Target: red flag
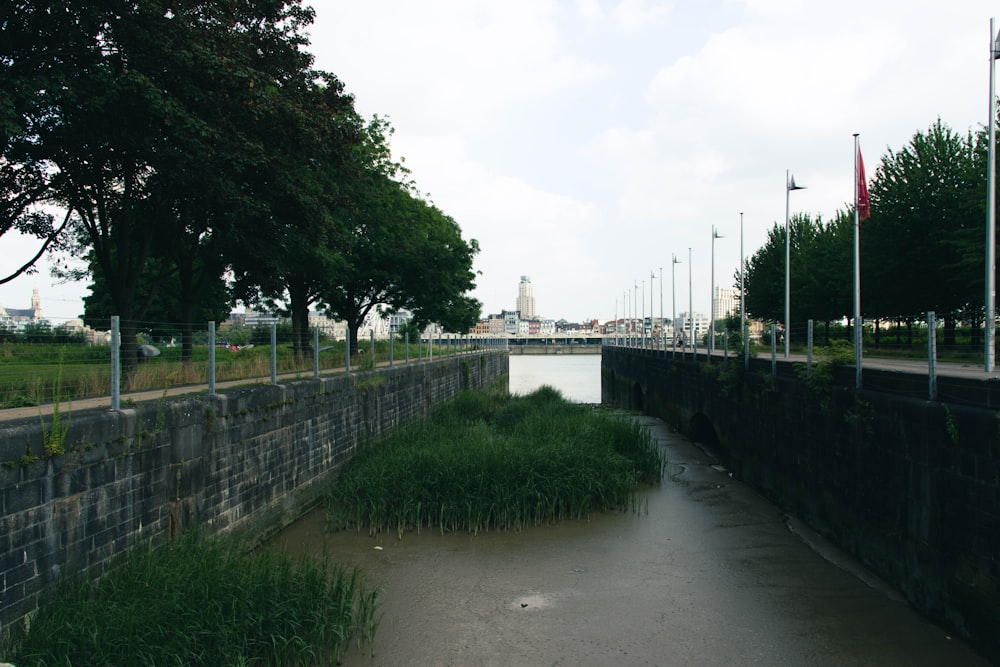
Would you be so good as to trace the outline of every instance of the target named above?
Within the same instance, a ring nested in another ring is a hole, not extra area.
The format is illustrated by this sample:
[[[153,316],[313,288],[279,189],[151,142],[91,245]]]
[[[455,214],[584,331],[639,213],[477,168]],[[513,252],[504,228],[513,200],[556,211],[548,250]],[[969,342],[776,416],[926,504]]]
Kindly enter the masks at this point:
[[[870,217],[870,205],[863,161],[859,148],[857,154],[856,208],[859,220],[864,220]]]

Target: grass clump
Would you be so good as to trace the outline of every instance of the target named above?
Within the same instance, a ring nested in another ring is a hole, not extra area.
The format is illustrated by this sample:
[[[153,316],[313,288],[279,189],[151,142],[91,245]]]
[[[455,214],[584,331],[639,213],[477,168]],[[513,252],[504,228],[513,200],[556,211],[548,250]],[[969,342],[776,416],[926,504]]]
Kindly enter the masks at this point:
[[[208,539],[192,532],[165,546],[135,548],[125,562],[112,568],[96,583],[76,576],[62,581],[53,599],[41,607],[25,631],[15,632],[8,639],[4,657],[20,667],[31,665],[274,665],[328,665],[342,657],[353,637],[371,643],[376,627],[377,589],[366,589],[357,570],[267,551],[246,552],[229,540]]]
[[[394,529],[401,536],[404,531],[428,528],[444,531],[517,530],[527,526],[583,517],[592,512],[635,507],[638,486],[660,481],[664,460],[646,430],[634,421],[598,412],[590,407],[565,401],[556,389],[545,387],[524,397],[469,391],[434,413],[428,421],[403,430],[383,442],[359,452],[341,472],[327,499],[327,520],[334,529],[366,528],[373,534]]]

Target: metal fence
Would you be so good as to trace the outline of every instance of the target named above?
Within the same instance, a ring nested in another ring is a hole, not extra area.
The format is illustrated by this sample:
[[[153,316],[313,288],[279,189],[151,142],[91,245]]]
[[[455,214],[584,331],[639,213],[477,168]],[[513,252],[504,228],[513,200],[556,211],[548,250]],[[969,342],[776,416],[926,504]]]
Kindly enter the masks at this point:
[[[186,349],[181,335],[149,334],[160,331],[183,331],[180,325],[131,321],[128,331],[136,331],[137,363],[124,365],[121,355],[122,321],[112,316],[107,331],[66,331],[61,327],[42,331],[37,327],[27,333],[8,331],[0,342],[0,408],[19,408],[72,402],[102,397],[112,409],[120,409],[121,404],[158,394],[206,391],[213,394],[225,385],[276,382],[282,379],[298,379],[338,373],[349,373],[397,364],[415,363],[438,356],[506,346],[506,339],[484,335],[432,334],[411,341],[408,333],[376,339],[372,331],[353,350],[348,340],[331,338],[315,328],[309,332],[310,342],[295,352],[288,325],[274,320],[236,336],[230,327],[208,322],[189,334],[189,344]]]

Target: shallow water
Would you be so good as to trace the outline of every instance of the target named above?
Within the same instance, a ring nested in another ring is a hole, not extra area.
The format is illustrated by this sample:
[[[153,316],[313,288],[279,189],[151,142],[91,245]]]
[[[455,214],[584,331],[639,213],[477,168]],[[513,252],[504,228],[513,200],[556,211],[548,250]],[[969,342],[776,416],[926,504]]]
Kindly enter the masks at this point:
[[[600,370],[601,354],[580,354],[578,355],[510,355],[509,360],[509,389],[512,394],[527,394],[543,385],[553,386],[569,401],[581,403],[601,403]]]
[[[369,583],[383,588],[382,617],[372,656],[353,647],[345,665],[725,665],[988,665],[967,646],[917,615],[871,574],[859,578],[860,565],[831,546],[810,547],[779,510],[749,488],[731,479],[707,453],[652,418],[643,418],[671,461],[662,484],[644,493],[644,512],[610,513],[516,533],[446,534],[389,534],[374,538],[352,532],[327,535],[321,511],[310,514],[277,536],[271,546],[297,553],[328,553],[335,562],[361,566]]]

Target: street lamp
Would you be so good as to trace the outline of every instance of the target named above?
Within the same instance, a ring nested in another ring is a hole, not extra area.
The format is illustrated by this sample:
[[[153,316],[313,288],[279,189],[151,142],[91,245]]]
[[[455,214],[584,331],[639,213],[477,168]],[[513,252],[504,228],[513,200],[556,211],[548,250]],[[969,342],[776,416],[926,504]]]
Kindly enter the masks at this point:
[[[995,211],[995,166],[994,157],[995,145],[996,99],[994,90],[995,68],[995,61],[1000,58],[1000,35],[994,31],[994,18],[990,20],[989,117],[987,181],[987,216],[985,310],[985,337],[984,364],[986,373],[994,370],[995,358],[995,253],[996,234]]]
[[[663,322],[663,291],[662,287],[663,277],[663,267],[661,266],[659,270],[660,292],[660,339],[658,340],[657,349],[659,349],[665,342],[665,330]]]
[[[805,186],[795,185],[794,176],[790,175],[788,170],[786,170],[786,242],[785,265],[785,324],[784,355],[786,359],[789,357],[790,333],[790,213],[789,209],[790,203],[790,192],[794,190],[806,189]]]
[[[743,212],[740,212],[740,269],[739,273],[740,281],[740,321],[741,339],[743,342],[745,368],[748,368],[749,358],[749,346],[748,333],[746,329],[745,306],[745,287],[744,268],[745,262],[744,257],[743,234]]]
[[[689,246],[689,323],[690,343],[693,355],[695,353],[694,338],[693,302],[692,264],[691,257],[691,249]]]
[[[675,356],[676,350],[676,289],[675,270],[676,264],[681,263],[677,258],[675,254],[672,254],[672,326],[671,330],[672,336],[672,356]]]
[[[711,260],[711,287],[710,310],[710,326],[708,348],[709,355],[714,351],[714,335],[715,331],[714,327],[715,307],[716,302],[715,297],[714,268],[714,252],[715,240],[719,238],[724,238],[724,236],[720,235],[713,224],[712,229]]]
[[[650,287],[650,332],[649,345],[650,349],[654,349],[654,334],[655,328],[654,299],[655,293],[653,287],[653,281],[657,278],[651,268]]]
[[[646,346],[645,329],[645,310],[644,308],[645,302],[644,298],[645,282],[644,278],[641,282],[641,287],[640,298],[641,306],[640,333],[640,347],[644,350]]]

